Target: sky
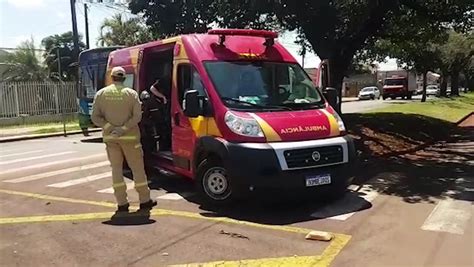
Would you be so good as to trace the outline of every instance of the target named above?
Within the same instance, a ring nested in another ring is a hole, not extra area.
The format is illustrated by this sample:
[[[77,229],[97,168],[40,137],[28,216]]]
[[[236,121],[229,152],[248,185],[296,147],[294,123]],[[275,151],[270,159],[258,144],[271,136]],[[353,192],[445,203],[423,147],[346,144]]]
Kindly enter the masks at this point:
[[[53,34],[60,34],[72,30],[70,2],[67,0],[0,0],[0,48],[13,48],[20,44],[21,42],[32,38],[39,48],[42,39]],[[121,11],[98,4],[93,4],[89,10],[89,23],[91,47],[95,47],[100,30],[100,25],[104,19],[108,18]],[[299,47],[294,42],[296,36],[292,33],[285,33],[278,39],[293,55],[301,64],[302,58],[298,54]],[[77,13],[78,29],[82,35],[85,31],[85,24],[83,0],[77,0]],[[307,54],[305,58],[305,67],[309,68],[318,67],[320,60],[315,54]],[[398,68],[394,59],[389,59],[388,62],[379,64],[381,70],[389,70]]]

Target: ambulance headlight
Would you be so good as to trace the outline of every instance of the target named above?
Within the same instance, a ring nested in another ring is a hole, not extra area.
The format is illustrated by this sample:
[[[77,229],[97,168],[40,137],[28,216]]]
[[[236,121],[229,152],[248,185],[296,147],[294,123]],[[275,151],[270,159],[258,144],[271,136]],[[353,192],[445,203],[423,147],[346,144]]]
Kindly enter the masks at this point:
[[[229,111],[226,113],[225,118],[226,125],[235,133],[241,135],[251,137],[265,137],[260,126],[257,121],[253,118],[243,118]]]
[[[343,121],[339,114],[337,112],[333,112],[335,113],[333,114],[338,124],[339,130],[342,134],[346,133],[346,129]]]

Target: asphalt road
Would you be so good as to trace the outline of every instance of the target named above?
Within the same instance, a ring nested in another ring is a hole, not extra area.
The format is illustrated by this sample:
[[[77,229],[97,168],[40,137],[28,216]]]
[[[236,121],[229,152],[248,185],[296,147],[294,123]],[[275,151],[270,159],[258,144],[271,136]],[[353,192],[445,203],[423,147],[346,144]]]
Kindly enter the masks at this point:
[[[348,102],[343,102],[342,107],[342,112],[345,113],[356,113],[368,111],[372,109],[376,109],[386,107],[390,105],[397,104],[407,103],[412,102],[418,102],[421,100],[421,96],[413,96],[413,100],[403,100],[399,98],[395,100],[388,99],[386,100],[360,100]]]
[[[43,139],[0,144],[0,258],[3,266],[161,266],[196,263],[224,263],[228,266],[460,266],[474,266],[474,237],[472,195],[473,186],[462,188],[462,198],[449,192],[457,190],[456,185],[439,196],[407,201],[406,194],[394,194],[388,181],[401,179],[397,173],[381,173],[363,184],[351,186],[345,197],[335,202],[285,200],[277,203],[250,199],[235,206],[218,209],[201,206],[191,182],[168,174],[159,174],[151,178],[152,195],[160,204],[149,214],[133,214],[126,218],[111,219],[115,208],[111,185],[110,171],[103,144],[93,138],[86,138],[80,136]],[[305,234],[310,230],[333,232],[335,238],[329,242],[304,240]],[[453,149],[469,150],[471,156],[474,152],[474,143],[452,144]],[[456,183],[472,181],[472,175],[458,170]],[[398,185],[404,193],[413,192],[419,184],[402,183]],[[133,181],[128,181],[131,203],[137,205],[137,196],[133,189]]]

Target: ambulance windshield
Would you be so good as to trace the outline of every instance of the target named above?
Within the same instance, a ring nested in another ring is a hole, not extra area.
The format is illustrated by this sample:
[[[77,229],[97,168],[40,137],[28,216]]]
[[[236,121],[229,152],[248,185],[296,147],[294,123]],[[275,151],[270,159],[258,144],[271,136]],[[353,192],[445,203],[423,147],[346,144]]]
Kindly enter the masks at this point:
[[[263,109],[267,107],[272,110],[276,107],[299,108],[312,108],[321,106],[324,102],[319,92],[302,68],[298,64],[266,62],[233,62],[213,61],[205,63],[206,69],[215,87],[222,99],[229,107],[244,108],[254,108],[257,106]]]

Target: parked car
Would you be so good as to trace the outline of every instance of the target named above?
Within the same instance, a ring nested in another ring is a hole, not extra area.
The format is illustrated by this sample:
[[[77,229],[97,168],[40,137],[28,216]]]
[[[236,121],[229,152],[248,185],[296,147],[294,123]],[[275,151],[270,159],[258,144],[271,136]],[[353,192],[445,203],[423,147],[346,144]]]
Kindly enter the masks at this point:
[[[380,99],[381,94],[379,89],[377,87],[373,86],[371,87],[366,87],[364,88],[360,91],[358,96],[359,100],[372,99],[372,100],[376,99]]]
[[[436,85],[428,85],[426,89],[426,93],[429,97],[431,95],[435,96],[439,95],[440,91],[439,87]]]

